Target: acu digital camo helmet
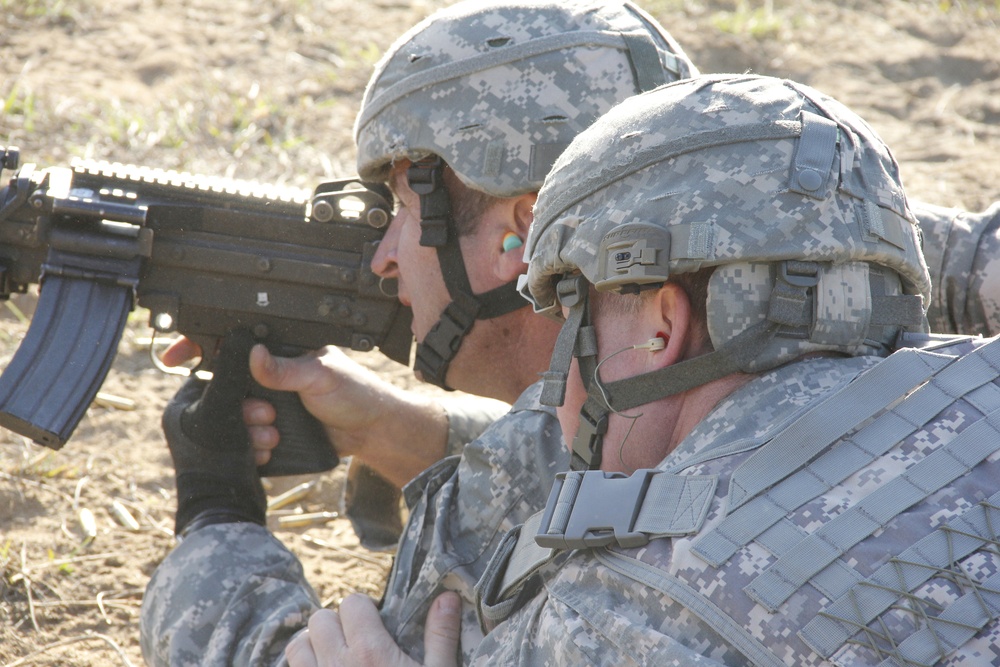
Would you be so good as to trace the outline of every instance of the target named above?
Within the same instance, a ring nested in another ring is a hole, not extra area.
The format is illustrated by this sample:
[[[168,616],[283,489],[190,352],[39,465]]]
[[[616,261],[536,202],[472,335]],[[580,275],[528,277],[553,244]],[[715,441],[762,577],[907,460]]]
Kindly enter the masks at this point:
[[[578,133],[624,98],[697,73],[673,39],[654,20],[629,3],[568,0],[533,2],[507,0],[462,2],[437,12],[403,35],[381,60],[367,88],[355,128],[358,173],[367,180],[385,180],[392,164],[401,158],[413,161],[408,176],[411,187],[420,195],[422,245],[435,247],[452,301],[418,349],[416,367],[427,380],[444,387],[447,368],[476,319],[489,319],[525,306],[512,283],[483,294],[472,295],[441,173],[446,164],[467,187],[496,197],[510,197],[537,191],[556,157]]]
[[[897,165],[886,146],[863,120],[836,101],[808,87],[766,76],[705,76],[672,84],[624,102],[579,136],[555,164],[538,198],[526,250],[531,262],[521,289],[539,312],[562,316],[562,307],[570,309],[547,375],[542,402],[560,406],[572,353],[576,350],[588,394],[573,452],[593,467],[600,466],[600,442],[609,410],[622,411],[702,385],[731,373],[765,371],[811,352],[887,355],[901,329],[926,331],[925,311],[930,286],[917,229],[905,199]],[[713,267],[708,284],[707,329],[714,351],[655,372],[599,386],[594,377],[596,342],[588,339],[587,293],[591,284],[597,291],[628,292],[662,284],[673,276],[699,270]]]

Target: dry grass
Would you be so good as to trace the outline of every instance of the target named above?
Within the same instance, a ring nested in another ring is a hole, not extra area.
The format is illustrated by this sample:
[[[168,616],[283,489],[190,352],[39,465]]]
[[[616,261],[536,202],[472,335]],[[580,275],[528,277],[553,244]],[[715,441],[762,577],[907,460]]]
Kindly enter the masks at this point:
[[[353,172],[351,124],[373,62],[390,41],[445,0],[376,0],[363,6],[352,0],[234,0],[223,5],[213,0],[0,0],[0,144],[20,145],[23,161],[48,166],[67,165],[71,157],[89,157],[313,188],[320,180]],[[134,315],[104,392],[134,401],[135,410],[93,406],[68,446],[58,453],[41,449],[6,431],[0,431],[0,666],[141,664],[137,630],[142,591],[155,566],[172,547],[173,477],[158,425],[160,410],[179,383],[152,370],[138,341],[146,335],[142,313]],[[638,0],[668,27],[704,71],[753,71],[791,77],[819,87],[858,109],[895,148],[911,191],[938,203],[982,207],[998,195],[1000,144],[1000,55],[996,50],[997,2],[777,0],[773,2]],[[332,605],[352,589],[378,596],[388,565],[387,556],[361,551],[345,520],[277,532],[301,560],[321,599]],[[10,308],[0,310],[0,368],[6,364],[27,326]],[[309,496],[286,509],[329,511],[343,479],[331,474]],[[413,383],[408,370],[364,358],[396,383]],[[96,536],[84,529],[79,517],[85,508],[93,514]],[[128,510],[139,528],[125,526],[115,502]],[[17,303],[30,314],[30,298]]]

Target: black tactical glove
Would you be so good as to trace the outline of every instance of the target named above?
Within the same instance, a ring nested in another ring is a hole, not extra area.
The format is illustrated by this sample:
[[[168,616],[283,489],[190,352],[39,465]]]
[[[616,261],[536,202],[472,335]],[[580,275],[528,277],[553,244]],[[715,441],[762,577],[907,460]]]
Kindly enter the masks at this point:
[[[250,441],[242,415],[242,403],[251,381],[248,364],[249,352],[254,342],[249,332],[237,330],[228,334],[222,343],[211,382],[193,378],[187,381],[165,408],[162,424],[175,468],[177,493],[176,533],[179,537],[199,526],[216,523],[249,522],[265,525],[266,499],[254,461]]]

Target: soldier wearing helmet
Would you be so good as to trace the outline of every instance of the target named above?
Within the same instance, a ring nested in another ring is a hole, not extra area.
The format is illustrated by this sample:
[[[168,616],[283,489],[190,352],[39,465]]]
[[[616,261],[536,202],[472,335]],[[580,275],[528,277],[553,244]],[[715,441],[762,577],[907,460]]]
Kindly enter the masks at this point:
[[[697,72],[661,26],[628,2],[501,2],[462,2],[433,15],[398,40],[376,68],[357,121],[358,169],[363,178],[388,181],[397,199],[397,212],[373,261],[373,270],[398,283],[400,300],[412,307],[418,348],[417,370],[425,380],[513,403],[513,409],[456,456],[433,465],[406,489],[411,513],[379,615],[368,598],[346,600],[357,636],[386,638],[392,650],[420,661],[438,645],[424,642],[424,626],[433,627],[442,601],[456,602],[460,594],[459,655],[468,659],[483,636],[474,609],[474,587],[501,535],[542,506],[553,475],[568,463],[553,410],[539,404],[538,374],[544,370],[560,327],[535,315],[516,291],[516,278],[525,268],[522,255],[536,192],[554,160],[575,135],[626,97]],[[154,575],[144,599],[142,629],[144,654],[151,665],[208,660],[213,656],[271,656],[279,654],[296,631],[318,606],[297,562],[263,526],[216,509],[177,526],[185,538]],[[341,454],[354,454],[399,485],[445,454],[445,430],[457,432],[455,421],[470,421],[466,434],[499,416],[495,413],[467,418],[452,409],[442,421],[439,406],[343,370],[347,363],[331,351],[325,361],[340,370],[328,373],[312,359],[278,360],[257,347],[250,359],[253,372],[264,385],[302,392],[305,404],[328,426]],[[386,435],[385,424],[346,429],[342,420],[384,413],[388,408],[394,433]],[[169,442],[180,438],[171,416],[188,410],[175,404],[164,419]],[[450,448],[472,439],[448,437]]]
[[[977,665],[1000,651],[996,608],[985,600],[1000,565],[995,549],[1000,489],[1000,339],[927,335],[924,309],[930,286],[918,233],[893,157],[867,124],[841,104],[809,87],[767,77],[729,74],[677,82],[624,102],[580,135],[558,160],[539,195],[528,245],[529,269],[523,288],[538,310],[564,322],[541,399],[557,408],[578,469],[559,475],[547,507],[505,538],[478,588],[487,635],[473,663],[773,665]]]
[[[377,66],[367,88],[355,128],[358,172],[364,179],[386,181],[396,194],[397,212],[373,260],[372,270],[397,284],[399,300],[412,308],[416,347],[415,374],[430,383],[514,404],[545,368],[558,329],[534,316],[516,290],[534,197],[554,159],[576,134],[625,97],[697,72],[670,35],[631,3],[578,2],[460,3],[436,13],[400,37]],[[338,452],[370,465],[398,488],[447,453],[454,454],[502,413],[494,407],[458,400],[436,401],[394,389],[378,379],[347,369],[344,357],[331,350],[328,369],[303,361],[284,364],[297,370],[257,375],[263,383],[283,389],[311,389],[317,416],[339,434]],[[328,400],[316,384],[342,395],[348,377],[367,379],[361,395],[379,395],[378,410],[356,400]],[[266,445],[274,446],[278,435],[267,423],[257,424],[270,438]],[[359,426],[358,414],[369,417]]]
[[[943,333],[957,333],[992,336],[1000,335],[1000,202],[996,202],[981,212],[942,207],[915,201],[913,208],[923,234],[923,249],[932,279],[932,294],[927,316],[932,331]]]
[[[396,189],[401,209],[372,264],[377,273],[400,278],[400,298],[411,302],[423,296],[410,288],[394,254],[409,240],[426,250],[420,259],[440,266],[438,281],[448,289],[431,307],[414,309],[417,356],[415,369],[424,379],[443,387],[479,387],[498,375],[480,357],[491,350],[522,373],[533,374],[539,363],[533,359],[533,340],[511,335],[507,329],[524,324],[525,304],[514,288],[532,203],[550,165],[574,136],[623,98],[695,72],[674,42],[635,6],[584,3],[495,6],[487,12],[473,2],[453,6],[405,34],[382,61],[369,84],[355,128],[360,176],[372,180],[386,180]],[[477,213],[507,206],[506,224],[488,226]],[[509,380],[516,388],[492,391],[512,401],[525,385],[519,377]],[[502,319],[514,311],[523,317]]]

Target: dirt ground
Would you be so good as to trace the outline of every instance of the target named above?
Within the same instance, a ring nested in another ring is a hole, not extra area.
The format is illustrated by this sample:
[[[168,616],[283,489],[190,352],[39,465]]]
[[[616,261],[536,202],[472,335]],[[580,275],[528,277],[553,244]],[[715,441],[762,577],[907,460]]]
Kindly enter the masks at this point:
[[[57,167],[76,157],[89,157],[311,188],[324,179],[353,172],[351,125],[363,87],[379,54],[404,30],[445,2],[433,0],[229,0],[0,0],[0,144],[20,146],[22,161]],[[147,359],[145,315],[134,315],[102,392],[132,402],[122,410],[105,400],[91,408],[70,443],[59,453],[43,449],[6,430],[0,436],[0,665],[142,665],[138,641],[138,612],[147,578],[172,546],[173,476],[159,426],[160,412],[180,380],[155,371]],[[828,92],[859,111],[896,151],[910,195],[941,204],[981,208],[1000,196],[1000,2],[827,0],[774,2],[638,0],[673,33],[704,72],[751,71],[794,78]],[[378,596],[391,556],[361,550],[347,522],[341,518],[322,526],[275,531],[301,559],[322,600],[331,605],[353,590]],[[14,309],[0,307],[0,367],[6,364],[28,326]],[[334,509],[344,475],[340,469],[325,476],[313,494],[297,505],[302,510]],[[355,357],[403,386],[415,385],[409,370],[372,354]],[[79,518],[84,509],[96,516],[97,538],[85,541]],[[139,528],[127,528],[113,513],[116,502],[130,512]],[[30,299],[14,302],[30,311]]]

